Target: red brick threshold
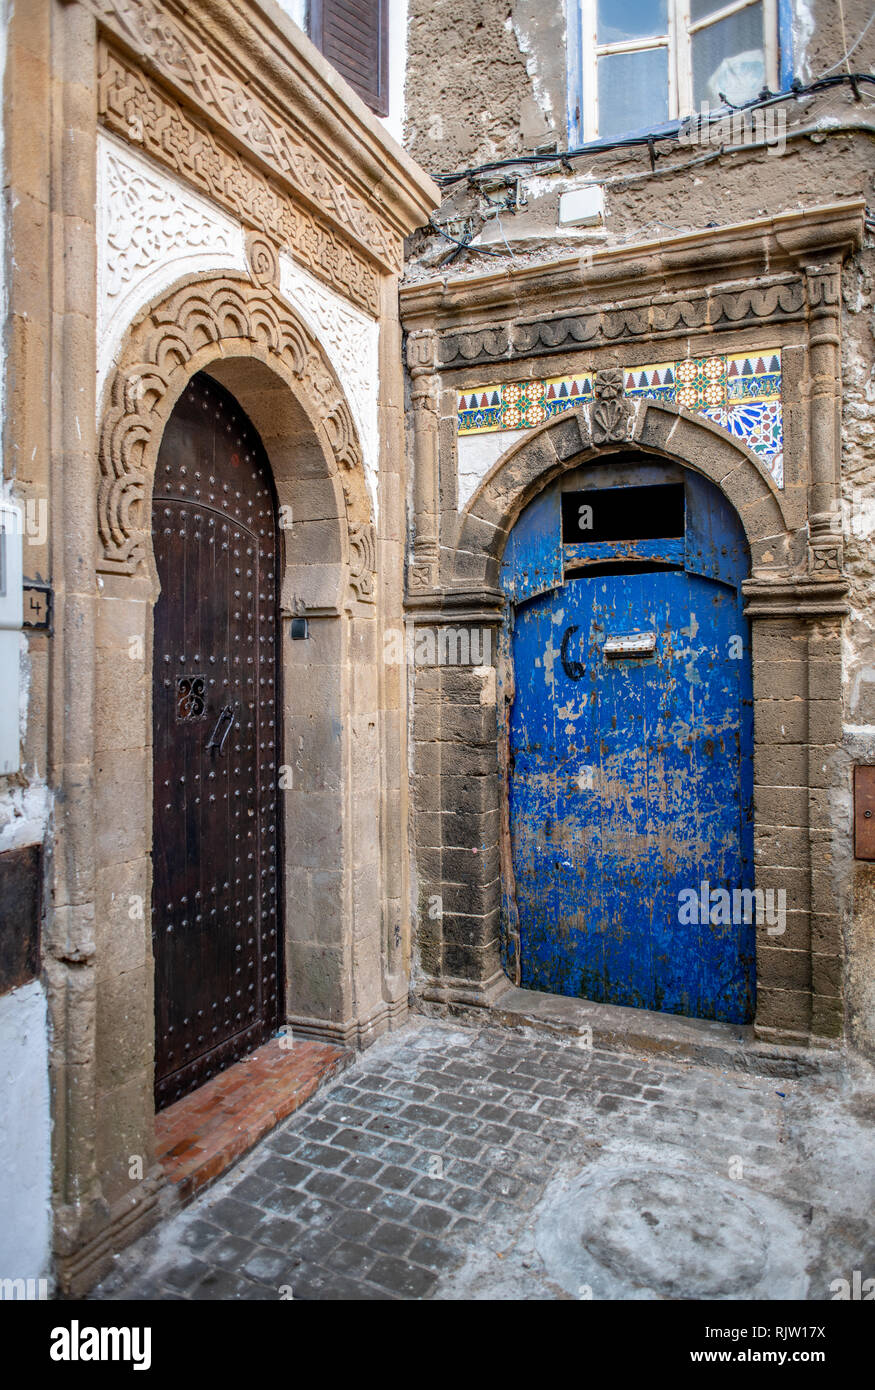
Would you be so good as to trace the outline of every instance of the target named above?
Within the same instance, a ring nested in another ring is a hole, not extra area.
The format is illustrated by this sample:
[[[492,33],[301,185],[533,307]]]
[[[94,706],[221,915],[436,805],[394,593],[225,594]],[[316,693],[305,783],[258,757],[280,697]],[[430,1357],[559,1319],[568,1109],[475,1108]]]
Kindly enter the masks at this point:
[[[279,1123],[297,1110],[317,1089],[349,1064],[354,1054],[318,1041],[304,1040],[289,1044],[277,1037],[156,1115],[156,1151],[176,1197],[183,1205],[216,1179]]]

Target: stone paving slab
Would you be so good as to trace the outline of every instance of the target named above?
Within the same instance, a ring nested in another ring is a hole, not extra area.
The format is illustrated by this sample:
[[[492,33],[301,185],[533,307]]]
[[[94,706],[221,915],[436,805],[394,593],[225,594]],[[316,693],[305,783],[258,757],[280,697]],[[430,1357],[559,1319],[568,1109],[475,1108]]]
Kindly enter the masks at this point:
[[[679,1298],[830,1299],[832,1279],[875,1275],[875,1139],[875,1088],[870,1070],[857,1063],[839,1074],[782,1079],[587,1047],[541,1034],[416,1019],[363,1054],[345,1073],[279,1126],[211,1189],[122,1254],[112,1274],[90,1295],[98,1299],[460,1299]]]

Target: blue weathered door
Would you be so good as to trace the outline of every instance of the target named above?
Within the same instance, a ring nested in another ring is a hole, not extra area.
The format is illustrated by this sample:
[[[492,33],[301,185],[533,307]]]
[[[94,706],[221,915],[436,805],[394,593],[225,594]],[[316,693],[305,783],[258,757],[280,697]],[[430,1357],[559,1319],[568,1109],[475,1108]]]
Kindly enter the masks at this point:
[[[542,555],[565,557],[564,583],[514,605],[512,648],[515,688],[510,717],[509,799],[521,983],[526,987],[607,1002],[733,1022],[749,1021],[754,1009],[754,927],[749,914],[712,912],[713,890],[732,892],[753,887],[751,811],[751,702],[748,627],[741,615],[740,581],[747,561],[738,522],[716,490],[692,475],[685,481],[683,535],[635,542],[632,561],[629,542],[571,543],[556,536],[556,496],[539,497],[524,514],[527,545],[509,553],[504,571],[507,592],[527,592],[517,561],[530,573],[539,517],[543,518]],[[690,914],[690,890],[707,903]]]

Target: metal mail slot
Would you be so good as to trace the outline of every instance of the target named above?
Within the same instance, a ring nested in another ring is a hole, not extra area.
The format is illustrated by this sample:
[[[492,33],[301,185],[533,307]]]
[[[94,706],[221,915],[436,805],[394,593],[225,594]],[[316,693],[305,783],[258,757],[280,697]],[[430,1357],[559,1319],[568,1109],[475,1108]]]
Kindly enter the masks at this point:
[[[656,645],[656,632],[643,632],[610,637],[606,637],[603,647],[604,657],[621,657],[651,655],[655,653]]]

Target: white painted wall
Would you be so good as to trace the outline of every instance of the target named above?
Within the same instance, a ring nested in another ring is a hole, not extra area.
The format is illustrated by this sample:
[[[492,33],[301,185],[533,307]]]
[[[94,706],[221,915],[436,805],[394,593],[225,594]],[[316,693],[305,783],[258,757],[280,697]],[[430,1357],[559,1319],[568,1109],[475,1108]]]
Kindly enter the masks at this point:
[[[5,190],[5,131],[2,116],[3,105],[0,101],[0,179],[0,418],[5,418],[6,392],[6,337],[7,315],[6,256],[6,198],[2,195]],[[4,90],[9,16],[7,0],[0,0],[0,98]],[[2,432],[0,432],[0,488],[5,493],[5,478],[3,469]]]
[[[458,506],[460,510],[466,506],[482,481],[506,451],[515,443],[526,436],[529,430],[505,430],[476,435],[461,436],[458,440]]]
[[[307,29],[307,0],[274,0],[279,8],[300,28],[306,33]]]
[[[405,109],[405,89],[407,60],[408,0],[388,0],[389,16],[389,115],[381,121],[387,131],[402,146]]]
[[[48,1024],[45,994],[40,983],[35,981],[0,997],[0,1189],[0,1278],[39,1278],[48,1275],[51,1247],[50,1177],[51,1173],[48,1062]]]

